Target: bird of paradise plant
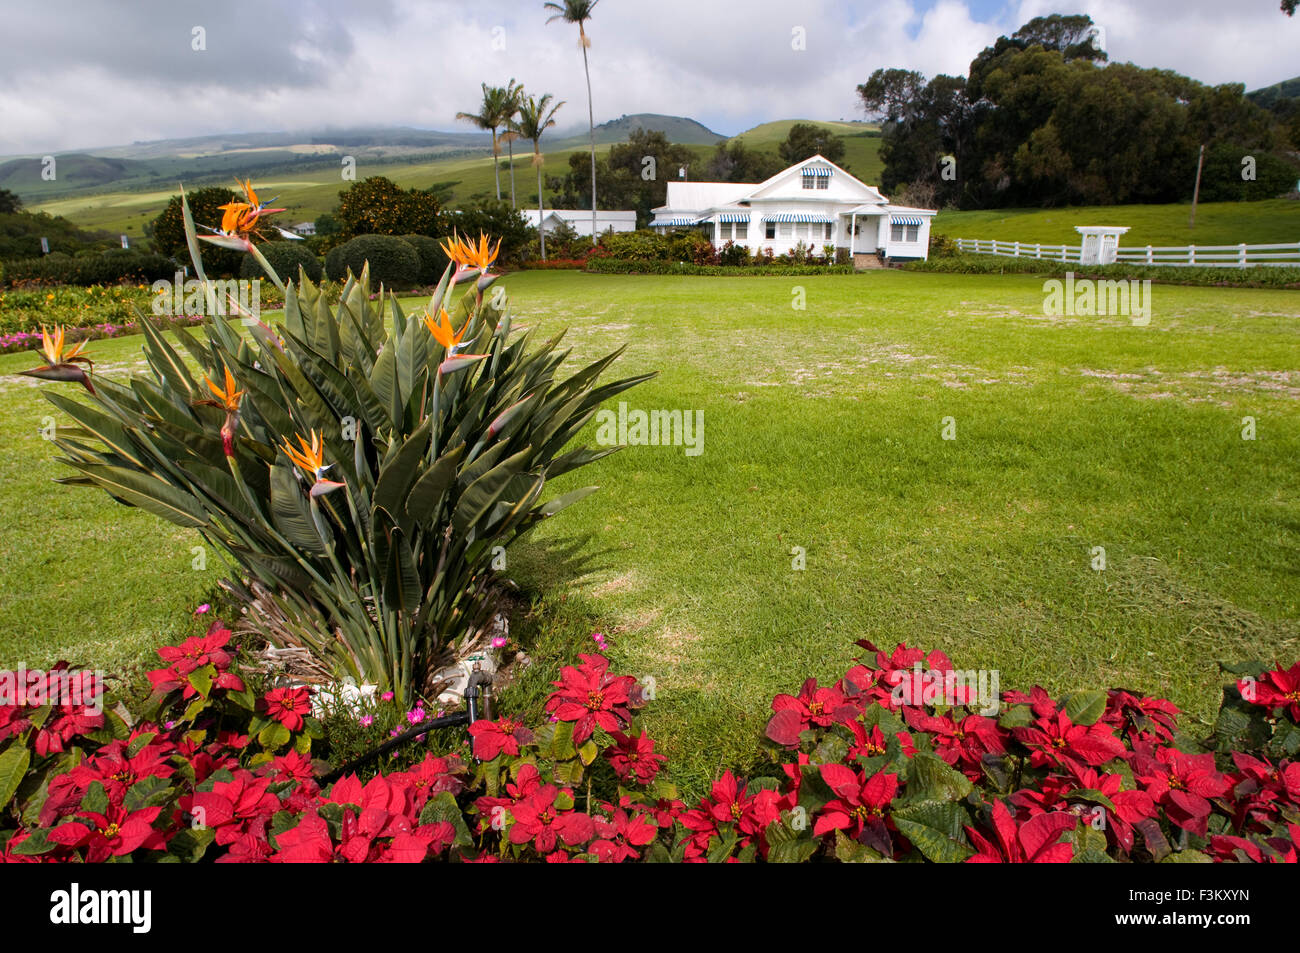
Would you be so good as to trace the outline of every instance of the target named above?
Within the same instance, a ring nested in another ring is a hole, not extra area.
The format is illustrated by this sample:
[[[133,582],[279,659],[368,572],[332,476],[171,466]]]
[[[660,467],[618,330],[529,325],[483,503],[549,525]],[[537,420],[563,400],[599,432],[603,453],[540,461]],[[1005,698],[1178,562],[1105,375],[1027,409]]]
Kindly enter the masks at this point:
[[[263,601],[245,619],[277,645],[306,647],[322,666],[393,691],[402,702],[438,689],[436,676],[460,646],[480,638],[497,607],[494,552],[595,489],[590,486],[543,500],[546,482],[618,449],[568,446],[602,403],[651,375],[597,384],[618,351],[564,378],[559,338],[534,346],[525,331],[516,335],[505,291],[485,301],[480,289],[500,247],[482,235],[476,243],[454,239],[456,257],[421,314],[409,314],[391,293],[371,299],[368,267],[346,281],[336,306],[308,279],[287,282],[283,312],[274,328],[217,315],[195,332],[173,323],[167,336],[152,319],[139,315],[148,369],[125,383],[99,376],[89,405],[50,391],[46,397],[79,426],[53,439],[74,474],[62,482],[102,488],[120,502],[140,507],[199,533],[242,571],[232,585]],[[80,373],[79,348],[65,355],[57,330],[45,351],[52,364],[33,376],[80,381],[60,364]],[[265,210],[253,192],[230,224],[235,232],[256,222]],[[195,227],[182,191],[182,210],[194,267],[204,281]],[[458,268],[476,268],[480,280],[461,294],[452,280]]]
[[[65,353],[65,328],[57,325],[52,336],[42,324],[41,330],[42,344],[40,352],[47,361],[47,365],[18,372],[26,376],[46,380],[75,382],[80,383],[93,395],[95,391],[87,373],[78,365],[84,364],[93,371],[93,361],[82,353],[87,343],[85,338]]]

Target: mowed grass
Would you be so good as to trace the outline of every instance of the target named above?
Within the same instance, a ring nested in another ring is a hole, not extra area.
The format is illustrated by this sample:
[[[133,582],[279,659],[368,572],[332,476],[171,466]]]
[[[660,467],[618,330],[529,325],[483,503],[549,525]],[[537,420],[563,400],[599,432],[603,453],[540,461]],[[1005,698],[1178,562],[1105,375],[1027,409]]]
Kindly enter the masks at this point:
[[[1276,199],[1256,202],[1199,203],[1194,228],[1190,225],[1191,204],[1102,206],[1047,209],[1002,209],[982,211],[941,211],[934,220],[932,232],[953,237],[1078,246],[1080,238],[1075,225],[1128,226],[1130,230],[1121,237],[1121,246],[1163,246],[1300,243],[1300,202]]]
[[[616,670],[654,679],[657,698],[644,716],[686,790],[698,793],[716,772],[752,758],[774,694],[842,674],[860,638],[944,649],[961,668],[998,669],[1003,689],[1041,683],[1053,691],[1120,685],[1173,698],[1194,730],[1218,705],[1217,659],[1300,658],[1300,296],[1290,292],[1157,286],[1150,326],[1136,327],[1123,317],[1045,317],[1041,279],[884,272],[848,276],[730,279],[527,273],[503,278],[521,323],[546,336],[567,326],[573,366],[627,342],[617,373],[661,372],[623,397],[632,408],[704,412],[703,454],[687,457],[682,446],[635,446],[555,482],[553,493],[595,482],[603,489],[512,549],[507,570],[541,606],[515,627],[538,663],[505,704],[527,706],[596,628],[606,632]],[[54,486],[53,449],[36,433],[48,408],[36,384],[6,374],[30,364],[30,357],[0,356],[0,434],[5,505],[0,523],[0,663],[47,663],[60,656],[108,667],[136,656],[174,631],[221,574],[211,553],[206,573],[190,569],[196,537],[85,489]],[[138,338],[94,344],[102,373],[121,373],[137,358]],[[580,538],[595,567],[576,578],[552,555],[557,545]],[[1105,547],[1106,570],[1091,569],[1094,547]],[[1246,416],[1256,419],[1256,440],[1241,439]],[[942,440],[943,418],[956,424],[956,440]],[[806,568],[795,570],[793,546],[805,550]]]

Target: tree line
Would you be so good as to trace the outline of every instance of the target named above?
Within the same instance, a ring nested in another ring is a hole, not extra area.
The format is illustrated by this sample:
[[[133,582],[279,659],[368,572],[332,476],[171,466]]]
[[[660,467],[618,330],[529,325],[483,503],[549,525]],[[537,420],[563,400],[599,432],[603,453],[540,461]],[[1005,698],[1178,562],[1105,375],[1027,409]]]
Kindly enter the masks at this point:
[[[866,113],[882,122],[883,191],[916,205],[966,208],[1163,203],[1190,199],[1203,145],[1204,153],[1200,198],[1205,201],[1271,198],[1294,188],[1300,172],[1295,150],[1300,147],[1300,128],[1282,108],[1270,111],[1247,99],[1243,84],[1209,86],[1172,71],[1109,62],[1094,22],[1087,15],[1054,15],[1036,18],[977,55],[965,76],[926,76],[910,69],[878,69],[856,90]]]

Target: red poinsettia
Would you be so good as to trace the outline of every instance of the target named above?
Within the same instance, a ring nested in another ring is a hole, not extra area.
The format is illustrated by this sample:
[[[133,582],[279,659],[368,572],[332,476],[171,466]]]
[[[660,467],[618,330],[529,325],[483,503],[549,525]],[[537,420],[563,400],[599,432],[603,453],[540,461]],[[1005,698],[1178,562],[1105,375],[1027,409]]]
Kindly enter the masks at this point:
[[[1226,795],[1230,788],[1230,780],[1217,771],[1213,753],[1192,755],[1167,747],[1153,749],[1146,745],[1134,747],[1133,770],[1135,779],[1144,786],[1147,793],[1165,812],[1171,823],[1199,836],[1204,836],[1212,806],[1209,799]]]
[[[98,863],[106,861],[110,856],[125,856],[138,849],[163,850],[166,846],[163,835],[152,826],[162,809],[156,806],[131,811],[122,806],[110,803],[103,813],[84,811],[80,812],[72,819],[53,828],[48,835],[49,840],[72,849],[84,849],[86,863]]]
[[[1050,812],[1037,815],[1020,824],[1016,822],[1004,803],[1000,800],[993,803],[992,812],[994,839],[987,838],[973,827],[966,826],[966,830],[977,851],[966,863],[1067,863],[1073,858],[1073,844],[1059,841],[1062,835],[1076,827],[1078,818],[1067,812]]]
[[[608,660],[602,656],[581,654],[582,665],[563,667],[560,680],[553,683],[557,689],[547,700],[545,710],[552,713],[558,721],[574,722],[573,741],[579,745],[589,737],[597,726],[608,732],[618,730],[627,724],[631,716],[629,709],[639,701],[639,691],[634,698],[637,682],[630,676],[612,676],[608,674]]]
[[[334,859],[334,848],[326,821],[313,809],[304,813],[297,825],[276,835],[277,850],[268,858],[273,863],[328,863]]]
[[[1134,824],[1157,815],[1155,803],[1144,790],[1122,790],[1123,777],[1118,774],[1106,774],[1077,764],[1071,767],[1069,776],[1050,775],[1033,788],[1022,789],[1011,796],[1011,803],[1032,816],[1049,811],[1068,811],[1092,824],[1097,811],[1102,811],[1108,836],[1126,853],[1131,852],[1134,844]],[[1098,793],[1113,805],[1113,810],[1097,798]]]
[[[719,832],[719,826],[724,824],[733,825],[736,831],[742,835],[742,846],[763,832],[770,823],[779,817],[778,796],[775,791],[764,789],[752,795],[729,770],[712,787],[710,797],[702,799],[698,808],[682,813],[679,819],[683,826],[693,833],[687,838],[686,857],[698,857],[707,853],[710,840]]]
[[[1280,664],[1273,670],[1265,673],[1256,681],[1241,679],[1238,684],[1239,691],[1244,699],[1271,709],[1282,709],[1287,713],[1292,721],[1300,723],[1300,661],[1288,669],[1283,669]]]
[[[421,762],[407,771],[388,776],[392,784],[410,786],[413,810],[418,811],[422,809],[430,797],[443,792],[458,794],[464,787],[464,782],[460,776],[464,771],[464,764],[458,756],[434,757],[430,751]]]
[[[1053,714],[1038,718],[1032,726],[1013,729],[1013,735],[1031,751],[1030,762],[1035,767],[1056,766],[1069,767],[1077,762],[1097,766],[1118,757],[1125,756],[1126,750],[1122,742],[1115,737],[1110,727],[1100,722],[1089,726],[1075,725],[1063,710]]]
[[[1163,699],[1144,696],[1140,698],[1134,693],[1118,689],[1111,689],[1108,693],[1106,710],[1100,721],[1110,725],[1124,736],[1138,738],[1149,738],[1158,743],[1165,744],[1171,741],[1177,726],[1177,717],[1181,712],[1173,703]]]
[[[147,673],[155,694],[163,695],[180,688],[184,699],[191,699],[199,693],[190,680],[190,676],[198,669],[211,664],[216,673],[212,680],[212,688],[236,691],[244,690],[244,683],[237,675],[228,670],[233,661],[233,653],[226,648],[232,633],[219,621],[214,621],[204,636],[190,638],[177,647],[163,646],[157,652],[167,666]]]
[[[643,785],[648,784],[654,779],[666,757],[654,752],[655,742],[643,731],[635,738],[617,731],[611,733],[615,744],[606,750],[605,756],[610,762],[619,778],[626,781],[630,778],[635,778],[636,782]]]
[[[1242,752],[1233,751],[1231,756],[1238,771],[1229,777],[1235,804],[1234,825],[1239,829],[1249,824],[1264,825],[1275,819],[1283,807],[1300,808],[1300,762],[1283,761],[1274,766],[1267,758],[1257,758]]]
[[[928,715],[922,709],[906,708],[902,714],[911,728],[931,734],[935,752],[948,764],[960,769],[974,782],[982,777],[980,766],[985,756],[1006,754],[1006,748],[1003,731],[994,719],[973,714],[956,721],[951,711],[939,716]]]
[[[514,804],[510,811],[514,821],[510,828],[509,839],[512,844],[521,845],[530,843],[541,853],[550,853],[560,841],[569,846],[584,845],[594,837],[595,829],[591,816],[581,812],[559,809],[554,805],[560,789],[548,784],[541,786],[530,795]]]
[[[608,818],[595,818],[594,823],[596,840],[591,843],[589,850],[603,863],[617,863],[631,859],[637,859],[641,856],[638,849],[650,844],[657,834],[658,828],[654,820],[645,814],[630,815],[626,810],[606,804],[605,809],[610,813]]]
[[[867,778],[842,764],[823,764],[820,768],[821,777],[837,796],[823,807],[814,825],[814,835],[821,836],[835,830],[844,830],[852,837],[892,855],[891,840],[887,823],[888,809],[899,788],[898,775],[879,771]]]
[[[857,708],[847,704],[844,694],[838,686],[818,686],[815,677],[805,681],[797,697],[786,694],[778,694],[770,704],[774,713],[767,726],[766,735],[778,744],[788,747],[798,746],[800,733],[812,727],[826,728],[837,721],[850,719],[856,716]]]
[[[479,719],[467,729],[473,738],[473,756],[480,761],[492,761],[503,751],[509,756],[518,756],[521,745],[532,741],[533,736],[523,722],[507,717],[494,721]]]
[[[215,842],[224,846],[245,835],[263,836],[271,817],[282,807],[279,798],[267,790],[272,782],[270,778],[257,778],[245,770],[239,770],[230,782],[215,781],[211,791],[200,791],[180,799],[181,808],[191,815],[199,826],[215,829]]]
[[[304,716],[309,715],[311,711],[310,692],[306,687],[285,687],[270,690],[264,695],[259,708],[292,732],[300,731],[304,727],[305,721]]]

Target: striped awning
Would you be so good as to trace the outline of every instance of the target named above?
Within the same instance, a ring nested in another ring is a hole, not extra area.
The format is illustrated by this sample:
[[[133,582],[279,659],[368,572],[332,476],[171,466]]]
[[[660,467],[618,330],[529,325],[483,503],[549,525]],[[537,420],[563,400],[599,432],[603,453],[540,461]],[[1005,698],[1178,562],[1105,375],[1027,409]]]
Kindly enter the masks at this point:
[[[891,224],[913,226],[920,226],[925,222],[922,218],[913,216],[891,216]]]
[[[720,213],[717,220],[721,223],[748,223],[750,219],[749,213],[736,213],[729,212],[725,213]]]
[[[801,174],[806,175],[810,175],[816,177],[831,177],[833,174],[833,168],[822,166],[808,166],[801,169]]]
[[[696,224],[696,220],[691,218],[677,217],[678,218],[656,219],[650,223],[650,227],[673,227],[690,226]]]
[[[834,219],[824,214],[808,213],[778,213],[763,217],[765,222],[788,223],[812,223],[833,224]]]

